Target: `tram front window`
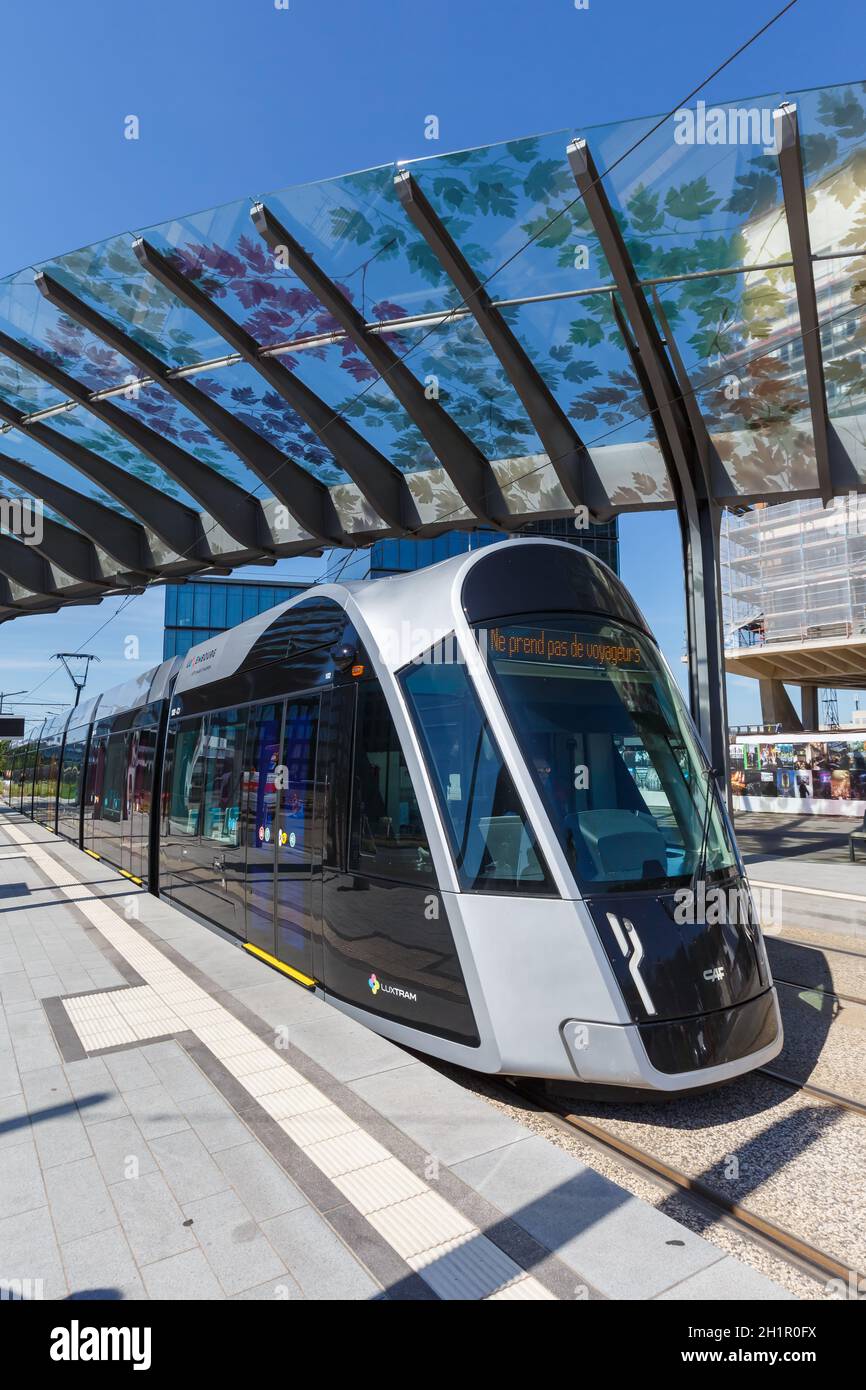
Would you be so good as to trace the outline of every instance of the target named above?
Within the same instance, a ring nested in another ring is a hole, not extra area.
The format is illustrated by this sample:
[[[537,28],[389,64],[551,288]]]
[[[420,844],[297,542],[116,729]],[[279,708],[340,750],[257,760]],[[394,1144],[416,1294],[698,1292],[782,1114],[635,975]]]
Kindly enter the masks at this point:
[[[705,763],[687,719],[682,699],[651,639],[611,621],[544,615],[477,629],[477,638],[560,842],[579,883],[586,892],[628,890],[637,885],[666,889],[688,884],[705,850],[704,877],[710,879],[737,862],[715,795],[711,796]]]

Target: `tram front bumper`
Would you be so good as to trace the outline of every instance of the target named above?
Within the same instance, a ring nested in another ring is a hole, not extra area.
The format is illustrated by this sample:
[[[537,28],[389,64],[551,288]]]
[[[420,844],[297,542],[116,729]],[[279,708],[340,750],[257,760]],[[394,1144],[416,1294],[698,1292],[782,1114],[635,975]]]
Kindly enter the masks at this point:
[[[756,998],[731,1008],[684,1019],[625,1025],[565,1020],[560,1031],[571,1064],[579,1081],[602,1086],[634,1087],[671,1093],[716,1085],[764,1065],[778,1055],[783,1043],[783,1032],[775,986]]]

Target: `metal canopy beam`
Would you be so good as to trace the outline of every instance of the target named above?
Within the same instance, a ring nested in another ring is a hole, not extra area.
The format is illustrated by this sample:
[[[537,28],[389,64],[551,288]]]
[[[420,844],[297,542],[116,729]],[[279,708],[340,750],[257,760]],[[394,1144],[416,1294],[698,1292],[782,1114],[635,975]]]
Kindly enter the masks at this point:
[[[260,344],[231,316],[144,239],[137,239],[132,246],[140,264],[179,301],[198,315],[303,419],[330,451],[338,464],[354,481],[370,505],[391,528],[402,529],[417,526],[419,517],[403,475],[367,440],[276,358],[262,357]]]
[[[134,416],[106,400],[95,400],[83,384],[18,341],[0,331],[0,352],[52,386],[130,442],[160,467],[192,496],[246,550],[259,550],[268,544],[261,506],[239,485],[221,475],[200,460],[161,436]]]
[[[724,774],[727,787],[728,750],[719,563],[720,508],[713,499],[699,440],[696,438],[660,334],[587,143],[580,138],[568,145],[567,153],[572,172],[620,296],[639,357],[649,406],[668,470],[680,523],[684,553],[690,705],[712,765]]]
[[[829,421],[820,334],[820,327],[814,278],[805,186],[796,105],[785,103],[774,112],[775,147],[778,156],[795,285],[820,495],[825,505],[833,498],[834,490]]]
[[[134,516],[177,555],[192,558],[208,556],[209,552],[200,515],[193,510],[43,423],[30,420],[8,402],[0,399],[0,417],[87,477]],[[118,544],[129,546],[138,543],[130,528],[135,524],[116,512],[111,512],[112,532],[118,532]],[[148,567],[145,536],[145,548],[136,564]],[[99,540],[112,555],[111,545],[102,536]]]
[[[104,575],[94,544],[82,534],[43,515],[41,519],[42,539],[28,538],[23,543],[50,564],[56,566],[74,579],[83,584],[104,590],[115,585],[119,581],[116,575]],[[6,494],[0,493],[0,500],[10,500]]]
[[[31,466],[0,452],[0,475],[13,482],[30,496],[40,498],[72,524],[81,536],[96,544],[117,562],[123,572],[134,574],[141,583],[146,579],[145,571],[158,572],[150,553],[144,529],[137,523],[39,472]]]
[[[186,379],[171,376],[165,363],[45,272],[38,272],[35,278],[38,288],[53,306],[118,352],[194,415],[218,438],[241,459],[288,509],[301,527],[317,539],[338,544],[345,540],[328,488],[297,464],[257,431],[237,418]]]
[[[5,534],[0,534],[0,572],[12,582],[36,597],[49,597],[56,600],[60,599],[60,593],[54,581],[49,564],[35,549],[19,540]]]
[[[465,504],[482,523],[498,526],[509,516],[490,463],[437,400],[428,398],[424,387],[383,338],[369,331],[362,316],[342,291],[322,270],[265,205],[258,203],[250,210],[253,223],[262,238],[318,299],[355,345],[367,358],[428,443]]]
[[[601,482],[588,450],[531,359],[498,309],[492,303],[486,289],[409,171],[401,170],[394,179],[397,195],[410,220],[422,236],[456,289],[497,358],[506,376],[518,395],[570,502],[585,505],[598,520],[606,520],[611,516],[610,500]]]

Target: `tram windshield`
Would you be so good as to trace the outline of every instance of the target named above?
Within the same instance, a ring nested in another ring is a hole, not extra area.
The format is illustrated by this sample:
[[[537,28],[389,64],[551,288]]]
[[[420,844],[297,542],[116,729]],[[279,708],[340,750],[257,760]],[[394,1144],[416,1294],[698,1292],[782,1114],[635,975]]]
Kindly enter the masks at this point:
[[[539,615],[477,628],[476,636],[565,854],[583,890],[626,891],[640,885],[664,890],[688,884],[704,856],[703,878],[716,877],[736,864],[735,853],[681,696],[651,640],[631,629],[605,619]]]

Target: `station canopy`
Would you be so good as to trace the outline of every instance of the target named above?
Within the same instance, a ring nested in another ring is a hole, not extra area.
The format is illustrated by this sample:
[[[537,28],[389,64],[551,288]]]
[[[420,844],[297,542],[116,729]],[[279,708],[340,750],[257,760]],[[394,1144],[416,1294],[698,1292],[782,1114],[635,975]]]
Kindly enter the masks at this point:
[[[295,186],[112,237],[0,280],[0,620],[145,587],[153,582],[401,536],[480,526],[516,531],[527,522],[569,516],[593,519],[678,503],[677,447],[693,471],[697,494],[729,507],[866,490],[866,82],[842,87],[763,96],[676,114],[541,135]],[[42,501],[42,516],[27,515],[33,497]]]

